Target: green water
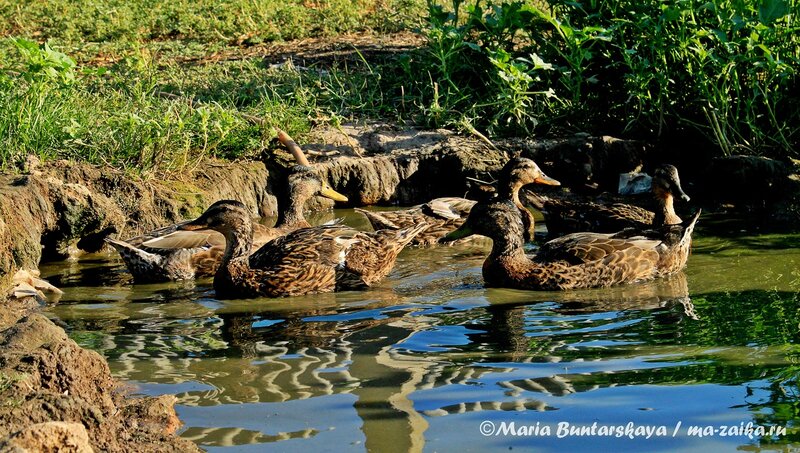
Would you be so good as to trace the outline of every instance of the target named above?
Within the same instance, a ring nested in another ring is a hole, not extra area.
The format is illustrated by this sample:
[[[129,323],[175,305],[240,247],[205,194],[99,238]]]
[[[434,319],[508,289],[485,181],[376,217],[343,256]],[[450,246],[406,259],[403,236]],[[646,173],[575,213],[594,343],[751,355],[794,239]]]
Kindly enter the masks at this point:
[[[74,340],[105,355],[115,376],[133,383],[140,394],[176,393],[185,436],[209,451],[480,451],[515,448],[540,451],[603,450],[636,451],[730,451],[755,448],[780,450],[800,448],[800,404],[797,378],[800,364],[800,234],[752,235],[704,218],[686,272],[665,280],[619,288],[550,293],[482,288],[480,270],[487,244],[404,251],[390,277],[373,290],[273,300],[217,301],[209,281],[136,286],[114,255],[95,255],[78,261],[43,265],[43,275],[66,292],[60,303],[48,312],[65,324]],[[565,425],[590,427],[596,422],[595,436],[563,435]],[[364,221],[350,211],[337,211],[349,224],[364,228]],[[765,427],[766,432],[740,433],[748,422]],[[768,435],[771,426],[787,427],[786,433]],[[706,436],[689,435],[690,426],[705,432]],[[601,429],[620,429],[604,437]],[[649,439],[641,430],[654,429]]]

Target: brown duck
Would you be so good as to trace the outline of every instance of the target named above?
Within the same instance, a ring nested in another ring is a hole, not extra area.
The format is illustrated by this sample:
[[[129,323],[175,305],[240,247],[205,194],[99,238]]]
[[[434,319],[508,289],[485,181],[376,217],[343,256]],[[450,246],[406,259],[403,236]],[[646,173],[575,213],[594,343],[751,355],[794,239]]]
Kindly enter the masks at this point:
[[[549,235],[553,237],[569,233],[583,231],[607,233],[615,232],[628,228],[640,229],[679,224],[683,222],[674,209],[674,198],[677,197],[686,202],[690,200],[681,187],[677,169],[671,165],[662,165],[657,167],[652,178],[652,191],[657,208],[655,212],[631,204],[560,200],[533,194],[525,194],[526,201],[544,214]]]
[[[464,225],[446,236],[442,241],[453,241],[475,233],[490,237],[493,242],[492,250],[483,265],[483,275],[486,286],[539,290],[564,290],[568,289],[602,287],[650,280],[677,272],[685,266],[691,242],[691,237],[699,212],[688,223],[664,227],[660,238],[636,236],[631,236],[584,232],[573,234],[545,243],[533,258],[526,256],[523,247],[524,224],[517,208],[511,201],[479,202],[472,210]]]
[[[182,231],[192,231],[210,229],[223,234],[226,243],[221,263],[214,277],[214,286],[217,296],[223,298],[278,297],[364,288],[377,282],[391,271],[399,251],[427,226],[419,224],[412,228],[389,232],[363,233],[338,223],[298,229],[267,243],[251,254],[252,242],[252,221],[245,206],[237,201],[223,200],[212,205],[200,217],[177,228]]]
[[[399,229],[425,222],[429,224],[429,228],[419,235],[412,243],[416,245],[431,245],[438,244],[440,239],[463,224],[476,201],[463,198],[443,197],[404,210],[375,212],[356,208],[355,210],[365,215],[375,229]],[[533,183],[558,186],[559,182],[547,176],[532,160],[525,158],[513,158],[500,170],[496,198],[511,200],[520,210],[526,226],[525,233],[526,242],[533,239],[534,216],[520,203],[519,192],[523,186]]]
[[[125,241],[110,239],[106,239],[119,253],[134,278],[138,282],[172,281],[213,276],[222,259],[225,243],[224,236],[216,231],[184,231],[179,228],[181,224],[174,224]],[[299,228],[310,227],[303,214],[303,208],[306,201],[315,195],[320,195],[338,201],[347,201],[346,197],[335,191],[309,167],[298,165],[291,169],[287,177],[286,191],[279,200],[279,215],[276,225],[272,228],[256,223],[252,224],[254,248]]]

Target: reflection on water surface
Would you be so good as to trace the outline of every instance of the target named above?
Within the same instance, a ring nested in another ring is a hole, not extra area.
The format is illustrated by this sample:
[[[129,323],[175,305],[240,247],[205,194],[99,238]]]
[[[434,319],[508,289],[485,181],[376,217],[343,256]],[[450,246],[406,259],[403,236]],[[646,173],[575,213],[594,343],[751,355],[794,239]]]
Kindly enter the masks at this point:
[[[800,446],[797,374],[800,308],[800,235],[717,235],[707,229],[700,232],[686,273],[648,284],[598,290],[546,293],[482,288],[480,272],[487,245],[404,250],[394,272],[379,287],[366,291],[269,300],[217,301],[209,281],[134,286],[121,263],[112,255],[89,256],[78,262],[48,264],[42,273],[66,292],[60,304],[48,311],[63,322],[77,341],[106,355],[116,376],[135,382],[144,394],[177,393],[179,413],[185,424],[183,435],[209,450],[235,446],[237,451],[260,451],[269,443],[283,450],[472,451],[511,447],[555,451],[592,446],[629,450],[730,450],[759,447],[777,449]],[[652,438],[556,436],[556,427],[565,422],[571,425],[665,425],[670,435]],[[686,427],[748,424],[789,426],[786,435],[688,436]],[[482,422],[538,428],[538,435],[481,435]],[[355,227],[365,225],[350,211],[336,211]]]

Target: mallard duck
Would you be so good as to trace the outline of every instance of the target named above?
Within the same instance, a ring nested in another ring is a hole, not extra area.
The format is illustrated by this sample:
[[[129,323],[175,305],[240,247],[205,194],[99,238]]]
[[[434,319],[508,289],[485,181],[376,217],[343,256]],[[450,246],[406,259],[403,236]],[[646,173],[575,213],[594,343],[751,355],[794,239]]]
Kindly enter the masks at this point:
[[[642,282],[677,272],[685,265],[691,242],[691,237],[699,212],[686,224],[663,227],[660,238],[607,234],[586,232],[576,233],[545,243],[533,258],[526,256],[523,247],[524,224],[516,206],[508,199],[475,204],[464,224],[457,230],[444,237],[442,241],[452,241],[474,234],[489,236],[493,242],[492,250],[483,265],[483,277],[487,286],[540,290],[560,290],[611,286],[616,284]]]
[[[544,214],[549,235],[553,236],[582,231],[609,233],[629,228],[637,228],[641,229],[656,226],[680,224],[682,220],[675,212],[673,203],[676,196],[686,203],[690,200],[681,187],[677,169],[671,165],[662,165],[657,167],[652,178],[652,191],[657,207],[655,212],[631,204],[560,200],[533,194],[525,194],[526,201]]]
[[[356,208],[356,212],[360,212],[368,218],[374,229],[399,229],[427,221],[430,226],[411,243],[418,245],[431,245],[438,244],[439,239],[463,224],[476,201],[454,197],[435,198],[429,202],[403,210],[374,212]],[[533,215],[520,203],[519,192],[524,185],[534,183],[558,186],[559,182],[547,176],[532,160],[525,158],[513,158],[500,171],[496,196],[500,199],[510,199],[520,209],[526,225],[525,236],[526,240],[532,240],[534,220]]]
[[[216,231],[190,231],[180,230],[181,223],[154,230],[144,235],[124,241],[109,238],[105,240],[117,250],[136,281],[145,282],[181,280],[213,276],[222,259],[225,242],[224,236]],[[335,191],[309,167],[298,165],[291,169],[287,177],[287,191],[279,197],[279,215],[276,225],[272,228],[256,223],[252,223],[253,239],[254,249],[275,238],[297,229],[311,226],[306,220],[303,214],[303,208],[306,201],[315,195],[320,195],[338,201],[347,201],[346,197]]]
[[[387,274],[393,266],[398,253],[415,235],[424,230],[425,225],[389,232],[363,233],[338,223],[299,229],[269,242],[251,254],[252,242],[252,221],[245,206],[238,201],[224,200],[213,204],[200,217],[177,228],[182,231],[191,231],[211,229],[222,234],[226,242],[222,261],[214,277],[214,287],[218,298],[280,297],[358,288],[371,285]]]

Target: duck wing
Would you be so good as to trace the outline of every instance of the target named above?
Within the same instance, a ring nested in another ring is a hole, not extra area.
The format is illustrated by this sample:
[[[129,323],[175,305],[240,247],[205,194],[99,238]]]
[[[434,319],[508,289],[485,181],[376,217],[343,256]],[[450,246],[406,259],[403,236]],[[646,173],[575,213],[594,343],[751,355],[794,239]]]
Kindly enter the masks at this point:
[[[353,238],[358,231],[339,223],[299,229],[266,243],[249,257],[249,265],[251,269],[264,269],[272,267],[278,264],[297,263],[298,269],[302,269],[303,264],[318,263],[328,266],[342,265],[347,251],[357,241]]]
[[[446,220],[454,220],[465,219],[473,207],[476,203],[476,201],[463,198],[451,197],[443,197],[434,199],[429,202],[422,205],[421,209],[422,213],[429,216]]]
[[[142,246],[153,249],[173,249],[203,247],[225,247],[225,240],[223,235],[215,231],[209,230],[199,230],[197,231],[176,231],[157,237],[146,240],[141,243]]]
[[[367,217],[375,230],[408,228],[417,225],[421,222],[463,222],[476,202],[468,199],[455,197],[440,197],[423,204],[414,206],[410,208],[401,210],[375,212],[356,208],[356,212],[361,213]],[[459,227],[460,223],[453,228]]]
[[[634,256],[639,253],[629,249],[634,248],[644,250],[655,250],[662,241],[639,236],[624,239],[616,238],[611,234],[582,232],[567,235],[550,241],[542,245],[533,259],[537,262],[549,262],[564,261],[571,265],[577,265],[606,259],[608,257],[616,254],[622,259],[628,256],[628,252],[635,252]]]
[[[114,247],[120,255],[129,271],[137,282],[160,282],[190,279],[195,276],[195,270],[191,259],[195,254],[205,252],[207,248],[184,248],[159,252],[147,251],[123,241],[110,238],[104,240]]]
[[[651,225],[655,216],[653,212],[633,205],[621,203],[604,204],[591,202],[573,202],[552,200],[545,203],[541,210],[545,217],[548,231],[554,234],[560,234],[583,231],[588,231],[606,233],[619,231],[629,227],[640,228],[645,228]]]
[[[227,271],[229,275],[221,279],[215,276],[215,289],[221,297],[256,296],[281,297],[334,291],[336,281],[336,269],[344,265],[346,253],[357,241],[353,236],[358,232],[338,223],[299,229],[268,242],[247,258],[243,257],[228,264]]]
[[[369,221],[375,231],[386,229],[399,229],[402,228],[381,213],[382,212],[370,211],[358,208],[354,208],[354,211],[360,213],[366,217]]]

